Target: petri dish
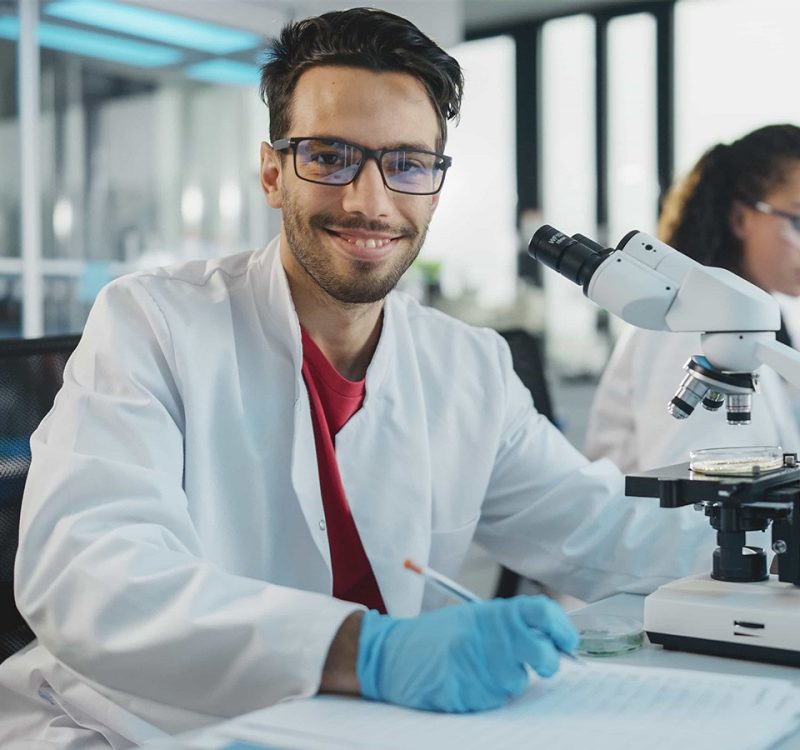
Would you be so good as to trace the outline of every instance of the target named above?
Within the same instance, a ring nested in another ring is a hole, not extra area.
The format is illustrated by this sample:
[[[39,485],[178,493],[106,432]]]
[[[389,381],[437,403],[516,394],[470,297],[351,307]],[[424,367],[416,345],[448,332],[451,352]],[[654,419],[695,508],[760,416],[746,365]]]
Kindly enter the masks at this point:
[[[783,453],[781,446],[746,446],[744,447],[729,447],[705,449],[690,451],[690,470],[702,474],[716,476],[756,476],[760,474],[782,468],[784,464]]]
[[[644,633],[642,623],[636,619],[613,615],[574,613],[570,618],[580,637],[577,653],[583,656],[594,657],[606,657],[623,655],[638,650],[642,646],[644,639]]]

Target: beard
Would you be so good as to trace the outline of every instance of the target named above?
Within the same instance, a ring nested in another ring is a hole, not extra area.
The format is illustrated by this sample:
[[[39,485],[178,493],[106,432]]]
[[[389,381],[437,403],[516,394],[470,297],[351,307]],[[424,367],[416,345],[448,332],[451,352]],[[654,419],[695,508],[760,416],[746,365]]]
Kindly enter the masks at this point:
[[[430,215],[420,230],[410,226],[394,226],[378,221],[372,221],[356,217],[337,217],[329,213],[304,214],[288,194],[284,191],[282,217],[289,249],[297,262],[322,291],[339,302],[350,304],[364,304],[378,302],[386,297],[418,255],[426,237],[430,220]],[[324,247],[321,237],[331,225],[341,229],[358,229],[383,233],[400,239],[401,247],[397,249],[397,255],[387,259],[388,267],[377,268],[375,263],[351,259],[348,271],[337,271],[334,253]]]

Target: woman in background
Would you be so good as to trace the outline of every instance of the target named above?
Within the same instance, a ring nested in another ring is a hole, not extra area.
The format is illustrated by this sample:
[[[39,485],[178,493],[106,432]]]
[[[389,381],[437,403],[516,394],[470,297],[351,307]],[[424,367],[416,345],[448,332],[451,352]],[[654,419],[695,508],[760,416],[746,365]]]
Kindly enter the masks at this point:
[[[784,310],[800,295],[800,128],[793,125],[772,125],[755,130],[729,145],[719,144],[707,151],[684,179],[674,185],[664,202],[658,228],[658,238],[702,264],[728,269],[767,291],[776,294]],[[590,413],[585,453],[591,458],[609,457],[626,473],[690,460],[689,450],[712,447],[778,445],[787,451],[800,451],[796,396],[790,386],[767,365],[759,369],[760,392],[753,395],[751,425],[728,426],[723,409],[712,413],[699,405],[688,419],[678,421],[667,412],[667,405],[684,375],[683,366],[692,355],[702,354],[699,333],[658,332],[629,328],[621,335],[598,387]],[[784,314],[787,323],[778,334],[778,339],[789,344],[793,320]],[[800,329],[796,330],[795,343],[800,343]]]

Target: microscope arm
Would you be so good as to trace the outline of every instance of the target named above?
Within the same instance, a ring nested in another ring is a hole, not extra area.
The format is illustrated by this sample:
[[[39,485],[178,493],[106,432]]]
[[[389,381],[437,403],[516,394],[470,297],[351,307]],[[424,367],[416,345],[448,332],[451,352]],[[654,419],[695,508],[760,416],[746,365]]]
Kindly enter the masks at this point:
[[[754,354],[753,343],[774,338],[774,332],[780,329],[780,308],[771,295],[728,270],[703,265],[655,238],[642,232],[634,231],[625,236],[615,249],[606,248],[582,235],[568,236],[545,224],[534,235],[528,248],[531,255],[574,282],[582,285],[585,295],[592,301],[636,327],[660,331],[703,333],[703,353],[714,367],[722,371],[746,372],[755,370],[763,361]]]
[[[768,365],[795,387],[800,387],[800,351],[781,343],[774,339],[759,342],[756,346],[756,355],[761,362]]]
[[[584,290],[588,298],[636,327],[677,332],[734,332],[777,331],[780,327],[780,312],[778,304],[772,296],[728,270],[702,265],[652,237],[636,231],[624,239],[616,250],[610,252],[595,270]],[[721,369],[746,369],[723,366],[714,363]]]

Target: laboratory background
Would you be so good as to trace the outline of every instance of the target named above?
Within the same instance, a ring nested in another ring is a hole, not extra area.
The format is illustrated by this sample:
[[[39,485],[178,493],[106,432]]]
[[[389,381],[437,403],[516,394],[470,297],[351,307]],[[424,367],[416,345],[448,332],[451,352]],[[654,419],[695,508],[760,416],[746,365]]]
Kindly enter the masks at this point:
[[[673,180],[686,172],[706,148],[769,123],[800,123],[800,98],[796,97],[798,0],[671,0],[607,3],[600,0],[392,0],[379,6],[409,18],[461,61],[467,79],[461,124],[451,128],[446,152],[454,159],[425,247],[400,286],[419,299],[471,323],[528,334],[539,341],[554,421],[580,449],[593,392],[621,325],[583,296],[580,288],[531,260],[525,250],[534,229],[545,223],[613,245],[632,228],[654,234],[660,199]],[[278,232],[279,216],[265,204],[259,182],[259,144],[268,138],[268,114],[258,95],[259,66],[269,39],[289,20],[349,6],[355,3],[287,0],[0,0],[0,338],[27,338],[80,332],[99,289],[119,274],[191,258],[212,258],[262,246]],[[492,588],[496,574],[476,549],[463,574],[476,590]]]

